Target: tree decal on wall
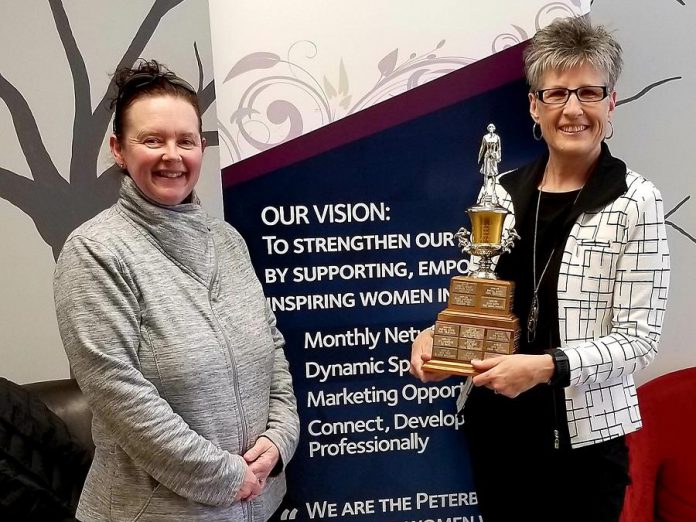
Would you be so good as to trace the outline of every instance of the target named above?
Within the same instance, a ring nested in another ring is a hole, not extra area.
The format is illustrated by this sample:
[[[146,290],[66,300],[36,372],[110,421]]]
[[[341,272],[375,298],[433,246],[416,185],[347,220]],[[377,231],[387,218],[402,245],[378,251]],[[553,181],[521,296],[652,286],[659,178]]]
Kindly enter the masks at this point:
[[[98,158],[103,140],[108,131],[113,112],[109,105],[115,93],[115,85],[112,79],[94,111],[91,108],[90,82],[84,60],[75,40],[62,0],[49,0],[51,11],[71,72],[75,98],[75,112],[73,122],[71,159],[67,181],[59,172],[45,146],[35,119],[25,97],[0,73],[0,97],[8,107],[19,143],[32,175],[32,179],[0,167],[0,196],[25,213],[32,219],[42,239],[52,248],[53,256],[57,258],[68,235],[78,226],[112,204],[117,200],[120,183],[120,169],[114,165],[99,173]],[[140,25],[130,44],[116,67],[132,66],[140,56],[164,16],[184,0],[156,0]],[[197,47],[194,43],[199,72],[197,91],[202,114],[208,109],[215,97],[213,81],[203,87],[203,71]],[[217,131],[204,132],[209,145],[218,145]]]

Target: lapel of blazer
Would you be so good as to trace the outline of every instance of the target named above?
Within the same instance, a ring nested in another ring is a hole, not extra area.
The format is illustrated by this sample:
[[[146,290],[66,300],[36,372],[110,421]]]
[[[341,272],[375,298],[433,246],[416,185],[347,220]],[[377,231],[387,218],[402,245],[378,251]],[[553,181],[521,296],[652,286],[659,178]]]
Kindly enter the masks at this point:
[[[627,169],[624,162],[612,156],[607,145],[603,141],[599,159],[595,168],[588,179],[565,223],[563,229],[569,231],[569,226],[584,212],[596,210],[605,206],[616,199],[627,191],[626,178]],[[502,187],[510,194],[515,214],[515,223],[522,223],[532,203],[536,198],[535,194],[543,176],[545,166],[548,159],[548,152],[535,161],[521,168],[501,176],[499,181]]]
[[[623,161],[612,156],[605,142],[602,142],[602,149],[598,162],[583,188],[573,209],[569,214],[565,226],[575,222],[582,213],[593,211],[603,208],[626,192],[628,188],[626,182],[627,167]]]

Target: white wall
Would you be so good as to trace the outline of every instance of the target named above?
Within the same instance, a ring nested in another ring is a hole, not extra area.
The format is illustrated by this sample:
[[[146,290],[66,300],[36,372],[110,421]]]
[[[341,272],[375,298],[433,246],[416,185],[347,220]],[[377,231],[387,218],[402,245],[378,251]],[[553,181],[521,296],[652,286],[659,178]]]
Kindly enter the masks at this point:
[[[219,120],[221,128],[221,166],[224,167],[383,101],[525,40],[558,17],[577,16],[589,12],[589,0],[534,0],[497,2],[449,0],[430,2],[407,2],[400,0],[329,2],[325,0],[304,0],[300,3],[259,0],[252,2],[230,2],[226,0],[210,0],[211,28]]]
[[[57,330],[52,294],[53,252],[39,234],[33,220],[3,197],[9,175],[4,169],[29,179],[35,179],[19,143],[10,111],[0,95],[0,246],[0,375],[19,383],[67,377],[70,373]],[[0,24],[0,74],[22,94],[35,118],[45,147],[61,176],[67,180],[70,166],[75,98],[69,64],[49,4],[40,0],[24,0],[20,2],[3,2]],[[116,2],[105,0],[74,0],[65,3],[65,13],[88,73],[93,108],[105,93],[109,79],[151,7],[162,2],[144,1]],[[158,59],[194,85],[198,85],[198,67],[193,45],[197,44],[202,63],[205,85],[213,80],[207,2],[185,0],[164,15],[141,53],[142,57]],[[202,176],[197,190],[210,213],[222,217],[222,200],[217,147],[211,147],[206,154]],[[106,146],[102,148],[95,175],[112,165]],[[204,130],[216,129],[214,104],[204,117]],[[38,186],[32,186],[37,201],[51,194],[38,196]],[[63,218],[62,207],[55,211],[55,220]]]
[[[654,182],[662,192],[667,213],[685,199],[690,198],[667,219],[673,223],[668,229],[672,271],[667,313],[659,354],[652,365],[635,377],[640,383],[677,369],[696,365],[696,351],[694,347],[694,311],[696,307],[696,280],[693,267],[696,254],[696,180],[692,168],[696,161],[696,104],[693,99],[696,88],[696,61],[693,56],[695,43],[696,5],[688,2],[684,5],[676,0],[657,2],[646,0],[595,0],[592,6],[592,20],[613,29],[624,50],[624,71],[617,85],[618,101],[634,96],[651,84],[668,78],[682,77],[656,87],[634,101],[618,106],[615,119],[615,134],[609,143],[613,154],[625,160],[628,165]]]

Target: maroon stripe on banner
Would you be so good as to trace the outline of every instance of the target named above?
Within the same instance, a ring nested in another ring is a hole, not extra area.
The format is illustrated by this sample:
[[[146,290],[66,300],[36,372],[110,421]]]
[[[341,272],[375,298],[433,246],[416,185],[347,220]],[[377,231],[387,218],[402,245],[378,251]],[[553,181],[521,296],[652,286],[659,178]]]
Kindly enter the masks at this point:
[[[435,111],[519,79],[524,75],[522,53],[525,42],[500,52],[371,107],[365,109],[263,152],[222,169],[222,183],[225,188],[247,181],[351,142]]]

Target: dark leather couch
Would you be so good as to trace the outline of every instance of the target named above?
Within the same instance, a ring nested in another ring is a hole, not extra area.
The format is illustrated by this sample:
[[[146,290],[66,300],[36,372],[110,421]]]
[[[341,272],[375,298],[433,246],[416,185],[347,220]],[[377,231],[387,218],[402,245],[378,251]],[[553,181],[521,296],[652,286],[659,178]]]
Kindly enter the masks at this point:
[[[73,521],[80,493],[94,453],[91,431],[92,416],[85,399],[74,380],[68,379],[21,385],[0,377],[0,520],[20,520],[24,522]]]
[[[92,456],[94,452],[94,446],[91,434],[92,415],[87,402],[74,379],[63,379],[26,384],[22,386],[39,398],[48,408],[65,422],[71,434],[81,442],[83,446]]]

